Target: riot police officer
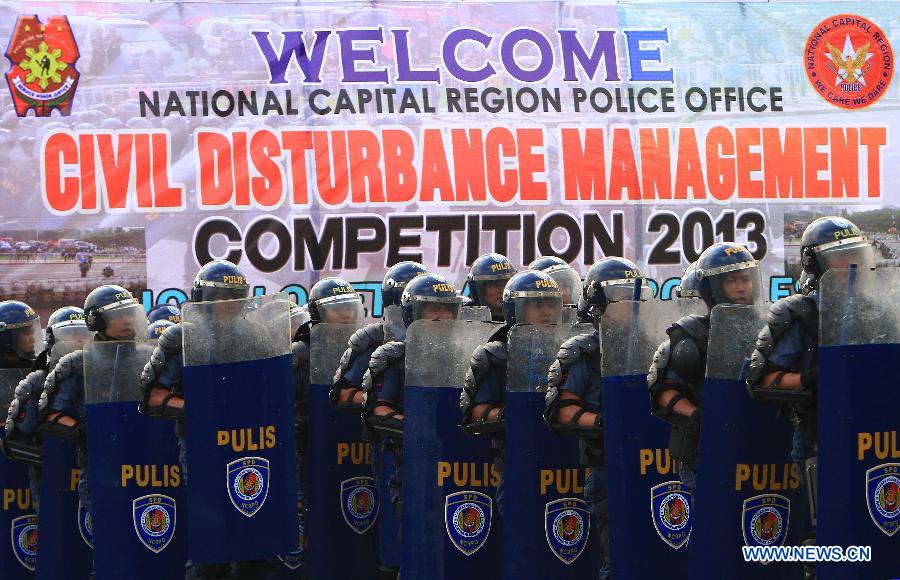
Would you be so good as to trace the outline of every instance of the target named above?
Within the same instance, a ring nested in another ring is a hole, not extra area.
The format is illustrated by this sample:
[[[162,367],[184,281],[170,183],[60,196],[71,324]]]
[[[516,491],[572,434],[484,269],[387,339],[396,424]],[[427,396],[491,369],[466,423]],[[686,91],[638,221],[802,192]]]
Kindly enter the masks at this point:
[[[460,398],[464,429],[474,434],[487,434],[491,436],[492,452],[501,475],[495,498],[499,513],[503,514],[503,404],[507,381],[506,365],[508,358],[508,339],[511,328],[517,324],[546,325],[560,322],[562,312],[562,300],[558,283],[548,274],[538,270],[525,270],[514,275],[507,283],[503,293],[502,307],[506,324],[491,336],[488,342],[480,346],[474,351]]]
[[[585,278],[581,304],[582,316],[594,324],[595,329],[592,333],[579,335],[563,343],[548,373],[545,419],[551,430],[559,434],[578,437],[582,462],[590,467],[584,488],[585,500],[590,506],[593,519],[600,534],[600,546],[603,552],[603,561],[600,568],[600,578],[609,578],[608,518],[602,436],[602,378],[600,370],[600,349],[599,326],[611,322],[601,319],[609,303],[635,299],[635,286],[639,286],[638,297],[644,301],[653,295],[640,269],[631,261],[620,257],[607,257],[595,263],[589,270]]]
[[[37,341],[40,334],[40,319],[37,313],[29,306],[23,302],[12,300],[0,302],[0,368],[8,369],[25,368],[31,368],[35,362]]]
[[[469,293],[475,306],[487,306],[491,312],[492,319],[499,322],[503,322],[502,301],[503,291],[507,282],[517,271],[505,256],[495,253],[489,253],[479,257],[472,265],[466,279],[469,287]]]
[[[564,306],[576,306],[583,291],[583,283],[581,278],[575,269],[560,258],[555,256],[547,256],[537,258],[529,264],[528,269],[540,270],[548,274],[557,282],[562,298],[562,302]]]
[[[396,469],[389,482],[390,497],[399,514],[401,509],[401,497],[403,460],[402,455],[404,366],[405,346],[402,341],[391,341],[375,349],[369,362],[369,366],[363,379],[364,405],[363,419],[368,429],[392,441],[391,449],[394,455]],[[406,284],[400,300],[403,324],[406,329],[416,320],[451,320],[459,317],[462,300],[451,283],[439,274],[423,274],[414,278]]]
[[[176,324],[181,322],[181,310],[176,306],[167,303],[165,304],[160,304],[151,309],[147,316],[148,324],[152,324],[156,322],[164,320]]]
[[[387,336],[392,333],[402,335],[404,328],[386,328],[387,321],[370,324],[355,332],[350,339],[335,374],[334,387],[331,393],[331,405],[338,410],[353,410],[358,413],[362,408],[362,379],[367,369],[371,355],[375,349],[385,343]],[[410,280],[427,273],[427,269],[419,262],[405,261],[392,266],[385,275],[381,284],[382,302],[386,314],[391,307],[399,307],[403,291]]]
[[[804,231],[801,240],[801,258],[802,268],[800,292],[781,299],[771,306],[751,356],[747,384],[753,396],[759,400],[787,404],[792,410],[794,429],[791,454],[801,476],[801,484],[805,489],[810,483],[807,479],[807,462],[813,460],[816,454],[818,409],[817,404],[819,328],[819,301],[818,282],[829,269],[847,268],[853,263],[861,270],[873,268],[875,263],[874,250],[855,224],[841,217],[822,217],[810,223]],[[809,526],[805,542],[813,543],[815,531]],[[814,508],[816,499],[810,496]],[[813,574],[808,568],[807,575]]]
[[[83,507],[90,513],[89,475],[84,427],[85,415],[85,396],[83,363],[84,351],[77,350],[62,357],[48,375],[39,401],[40,419],[40,429],[47,435],[65,437],[76,441],[78,462],[82,470],[77,489]],[[147,326],[145,312],[141,304],[125,288],[115,285],[103,285],[90,292],[86,297],[83,310],[87,329],[94,333],[93,340],[97,342],[112,341],[130,341],[143,334]]]
[[[179,441],[179,461],[181,465],[183,481],[187,484],[188,474],[186,463],[186,446],[183,421],[184,412],[183,377],[182,326],[178,322],[163,331],[149,361],[145,367],[141,379],[144,397],[139,407],[143,415],[177,419],[176,430]],[[248,297],[250,288],[242,271],[234,264],[225,260],[213,260],[199,269],[192,286],[190,298],[191,302],[208,302],[243,299]],[[233,566],[229,563],[194,563],[189,561],[186,565],[187,571],[186,578],[198,579],[205,578],[228,578]]]
[[[166,328],[173,326],[175,323],[168,320],[158,320],[148,325],[147,334],[148,339],[152,341],[157,341]]]
[[[693,262],[686,267],[682,275],[679,285],[675,288],[673,292],[676,299],[684,301],[688,301],[701,300],[700,291],[700,281],[697,275],[697,262]]]
[[[681,480],[692,492],[695,488],[699,438],[702,413],[702,386],[706,371],[706,357],[710,318],[708,313],[704,315],[688,315],[675,322],[667,331],[669,338],[658,347],[648,374],[648,383],[652,413],[657,417],[672,424],[669,447],[672,460],[677,465]],[[696,262],[696,277],[700,296],[710,311],[714,306],[722,304],[750,305],[756,303],[760,294],[760,280],[757,262],[746,248],[738,244],[725,242],[708,247]]]

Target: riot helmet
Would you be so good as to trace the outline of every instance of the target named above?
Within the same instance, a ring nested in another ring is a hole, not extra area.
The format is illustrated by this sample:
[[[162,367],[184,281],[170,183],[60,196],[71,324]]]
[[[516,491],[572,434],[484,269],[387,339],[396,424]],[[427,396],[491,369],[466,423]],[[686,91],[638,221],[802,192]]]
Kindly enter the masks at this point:
[[[749,251],[741,245],[731,242],[713,244],[703,252],[696,263],[696,276],[699,282],[699,294],[709,308],[719,304],[732,304],[747,305],[756,303],[760,295],[761,281],[758,264]]]
[[[250,288],[243,273],[238,266],[226,260],[214,260],[201,267],[196,276],[191,291],[191,302],[207,302],[238,299],[244,299],[248,297]]]
[[[517,271],[505,256],[495,253],[489,253],[480,257],[473,263],[467,276],[470,294],[476,306],[485,306],[489,308],[494,319],[502,319],[502,298],[506,283]]]
[[[558,283],[548,274],[538,270],[526,270],[517,273],[511,278],[504,289],[503,298],[503,308],[506,324],[510,326],[518,324],[557,324],[561,321],[562,313],[562,300]]]
[[[399,305],[404,288],[408,282],[417,276],[427,273],[425,266],[417,262],[411,261],[402,261],[389,268],[383,279],[381,287],[382,297],[382,303],[384,308],[395,305]]]
[[[416,320],[424,319],[428,320],[437,319],[458,319],[463,298],[457,294],[453,285],[441,275],[428,273],[419,276],[407,283],[401,298],[401,303],[403,320],[406,328]]]
[[[307,306],[311,323],[316,324],[322,322],[348,324],[353,324],[362,320],[364,315],[362,301],[359,295],[349,282],[333,276],[318,281],[310,290]]]
[[[147,328],[146,314],[142,306],[127,289],[116,285],[103,285],[91,291],[86,298],[84,306],[84,311],[86,323],[89,330],[96,332],[102,337],[114,340],[133,340]]]
[[[23,302],[12,300],[0,301],[0,351],[4,355],[14,355],[24,359],[35,359],[41,335],[40,317],[31,307]]]

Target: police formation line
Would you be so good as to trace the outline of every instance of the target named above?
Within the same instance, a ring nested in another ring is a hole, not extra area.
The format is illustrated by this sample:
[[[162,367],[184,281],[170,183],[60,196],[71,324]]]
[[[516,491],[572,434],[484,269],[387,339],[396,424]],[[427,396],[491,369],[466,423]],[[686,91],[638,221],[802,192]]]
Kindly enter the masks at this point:
[[[237,265],[216,259],[200,268],[186,304],[145,309],[126,289],[109,284],[90,291],[82,307],[61,307],[48,319],[42,348],[39,316],[23,301],[0,302],[0,390],[9,409],[0,461],[2,495],[0,568],[3,578],[464,578],[772,578],[873,578],[900,574],[900,449],[895,401],[899,379],[886,364],[899,354],[900,277],[895,269],[875,269],[872,247],[852,223],[837,217],[816,219],[803,233],[801,292],[765,306],[758,264],[743,246],[715,243],[685,270],[674,301],[656,301],[640,269],[626,258],[608,257],[593,264],[584,278],[558,257],[540,258],[519,272],[500,254],[488,254],[475,261],[467,278],[468,296],[461,295],[449,280],[412,261],[391,266],[382,281],[383,321],[365,325],[362,300],[347,281],[329,277],[316,282],[302,307],[279,295],[249,297],[250,285]],[[863,563],[746,562],[741,548],[804,545],[871,545],[871,561]]]

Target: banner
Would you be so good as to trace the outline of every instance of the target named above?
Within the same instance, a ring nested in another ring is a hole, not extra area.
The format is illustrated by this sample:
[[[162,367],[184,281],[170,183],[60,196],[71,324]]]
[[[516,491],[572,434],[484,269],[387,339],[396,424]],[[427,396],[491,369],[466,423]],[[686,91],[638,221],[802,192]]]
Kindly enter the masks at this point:
[[[518,266],[540,255],[557,254],[583,272],[600,257],[617,254],[637,261],[666,300],[685,266],[716,240],[744,243],[762,263],[770,300],[789,294],[799,272],[799,235],[815,216],[837,214],[851,218],[876,245],[879,264],[897,264],[900,247],[895,221],[900,165],[891,161],[899,93],[892,79],[900,31],[892,3],[864,2],[848,14],[846,4],[819,2],[588,5],[568,2],[397,2],[378,3],[226,4],[1,2],[0,35],[6,42],[6,88],[0,92],[0,141],[7,161],[0,166],[0,299],[27,298],[44,315],[64,303],[79,303],[93,286],[113,281],[140,292],[145,305],[182,301],[199,265],[215,257],[239,263],[258,293],[287,291],[303,303],[309,286],[322,276],[341,275],[363,292],[369,316],[382,316],[379,284],[387,265],[413,258],[461,283],[473,259],[489,251],[504,253]]]

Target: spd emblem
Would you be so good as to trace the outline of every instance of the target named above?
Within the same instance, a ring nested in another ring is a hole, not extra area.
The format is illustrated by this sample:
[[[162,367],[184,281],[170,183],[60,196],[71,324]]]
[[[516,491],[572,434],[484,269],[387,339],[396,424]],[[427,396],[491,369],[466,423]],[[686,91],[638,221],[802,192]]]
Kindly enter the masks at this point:
[[[153,494],[136,498],[133,502],[133,518],[134,528],[138,538],[148,549],[155,553],[159,553],[168,546],[174,535],[176,524],[176,501],[171,497],[159,494]]]
[[[304,517],[302,512],[298,512],[298,548],[284,555],[277,556],[278,560],[286,567],[292,570],[297,570],[302,566],[304,559],[304,554],[306,547],[306,540],[304,530]]]
[[[674,549],[679,549],[688,542],[692,526],[692,516],[691,507],[692,493],[679,481],[668,481],[655,486],[650,490],[651,508],[651,517],[654,526],[660,538]]]
[[[265,502],[269,486],[269,461],[263,458],[255,457],[246,457],[228,463],[226,471],[226,483],[230,499],[235,508],[247,517],[251,517],[259,511]]]
[[[483,493],[472,491],[462,491],[446,495],[445,506],[445,524],[448,536],[455,547],[466,556],[470,556],[483,546],[489,536],[492,516],[492,499]]]
[[[80,73],[75,69],[75,63],[79,56],[79,51],[67,18],[61,15],[51,16],[44,25],[36,15],[24,15],[18,17],[5,54],[11,65],[5,75],[17,115],[22,118],[33,108],[37,117],[49,117],[53,109],[58,109],[62,115],[69,116]]]
[[[742,530],[745,546],[778,546],[783,545],[788,531],[790,518],[790,499],[777,494],[763,494],[746,499],[743,503]]]
[[[359,477],[342,481],[340,489],[341,512],[347,524],[352,530],[361,535],[368,531],[375,523],[379,507],[377,488],[373,477]]]
[[[880,465],[866,471],[866,496],[869,513],[878,528],[889,537],[895,535],[900,529],[900,491],[900,462]]]
[[[91,513],[85,508],[83,506],[79,499],[77,514],[78,522],[78,530],[84,542],[92,549],[93,547],[93,525]]]
[[[564,498],[549,502],[545,505],[545,533],[548,544],[554,555],[566,564],[570,564],[578,558],[584,549],[588,541],[590,526],[590,515],[584,500],[577,498]]]
[[[31,514],[18,517],[12,520],[11,525],[11,538],[14,555],[23,567],[30,571],[36,570],[38,543],[38,520],[36,514]]]

